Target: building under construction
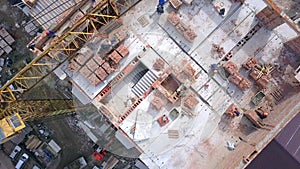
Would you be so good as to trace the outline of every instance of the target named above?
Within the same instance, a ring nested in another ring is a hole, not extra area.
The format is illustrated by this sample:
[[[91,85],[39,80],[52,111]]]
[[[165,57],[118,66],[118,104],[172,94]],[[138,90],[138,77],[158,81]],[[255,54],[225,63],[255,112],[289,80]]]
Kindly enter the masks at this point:
[[[113,147],[107,147],[108,151],[124,156],[140,158],[150,169],[164,168],[245,168],[300,110],[300,32],[297,15],[293,17],[287,15],[275,0],[177,0],[162,1],[152,0],[70,0],[70,5],[56,5],[47,7],[50,11],[36,18],[37,22],[41,24],[41,19],[56,10],[64,10],[51,19],[51,23],[43,24],[45,31],[37,36],[27,46],[37,55],[32,61],[1,88],[0,93],[1,108],[0,113],[1,121],[0,140],[4,142],[22,130],[25,126],[24,121],[76,111],[82,121],[82,127],[93,141],[99,145],[106,127],[97,123],[99,118],[105,117],[117,131],[114,137],[127,149],[121,153]],[[39,101],[25,100],[23,96],[52,73],[61,79],[72,83],[72,93],[79,102],[75,107],[71,100],[58,103],[54,100]],[[23,0],[33,10],[43,4],[43,0]],[[85,113],[85,105],[93,104],[96,110],[92,113]],[[292,154],[300,162],[300,150]],[[295,148],[299,150],[298,142]]]

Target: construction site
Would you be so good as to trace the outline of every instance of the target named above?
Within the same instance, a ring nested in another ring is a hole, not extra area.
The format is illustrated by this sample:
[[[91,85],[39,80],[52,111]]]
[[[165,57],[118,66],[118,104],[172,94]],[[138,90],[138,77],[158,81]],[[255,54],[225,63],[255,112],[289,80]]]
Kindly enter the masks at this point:
[[[17,137],[29,126],[43,135],[44,140],[28,133],[24,142],[27,151],[33,153],[52,152],[51,158],[47,155],[36,156],[44,168],[66,168],[64,164],[54,166],[49,159],[60,159],[61,144],[74,145],[83,145],[87,147],[95,161],[90,162],[82,157],[68,160],[72,161],[67,168],[100,168],[100,164],[104,168],[194,169],[198,168],[213,169],[221,169],[246,168],[294,117],[298,117],[300,110],[300,10],[300,2],[294,1],[284,3],[279,0],[67,0],[60,1],[31,0],[24,0],[14,5],[33,19],[26,24],[34,33],[37,25],[43,30],[35,34],[34,38],[26,43],[26,47],[35,57],[28,63],[0,88],[0,142],[4,145]],[[46,123],[53,127],[63,117],[73,128],[72,132],[84,140],[76,139],[60,142],[57,135],[53,141],[51,135],[64,134],[63,127],[58,131],[51,132],[47,127],[41,127],[41,122]],[[284,143],[294,160],[300,165],[300,133],[298,121],[291,137]],[[8,54],[13,49],[9,46],[15,41],[12,34],[0,28],[3,43],[8,45],[0,47]],[[128,166],[125,160],[135,159],[135,166]],[[0,58],[1,68],[7,65],[7,60]],[[9,47],[10,51],[4,50]]]

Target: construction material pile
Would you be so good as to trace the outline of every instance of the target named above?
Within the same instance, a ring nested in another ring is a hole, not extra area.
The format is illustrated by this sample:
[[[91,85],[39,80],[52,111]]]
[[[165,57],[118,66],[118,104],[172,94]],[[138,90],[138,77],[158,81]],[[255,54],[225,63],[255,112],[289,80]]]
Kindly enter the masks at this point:
[[[249,73],[249,77],[251,77],[261,89],[265,89],[267,88],[271,78],[271,74],[270,74],[273,68],[271,68],[273,67],[269,65],[265,65],[259,66],[261,65],[256,65],[252,70],[250,74]]]
[[[186,39],[190,42],[192,42],[197,36],[194,30],[189,26],[182,22],[178,15],[174,12],[171,12],[168,16],[167,18],[170,23],[174,26],[175,26],[178,32],[183,35],[185,39]]]
[[[232,76],[229,77],[229,81],[233,83],[237,86],[242,90],[246,90],[250,88],[252,84],[248,79],[244,77],[238,72],[238,68],[236,64],[230,61],[228,62],[224,65],[225,70]]]
[[[126,57],[129,53],[128,49],[124,45],[120,45],[117,49],[113,50],[111,53],[107,55],[98,53],[94,54],[92,50],[88,47],[82,48],[74,59],[71,60],[69,66],[69,70],[75,73],[78,71],[93,85],[96,86],[106,79],[110,74],[116,71],[118,65],[122,58]]]

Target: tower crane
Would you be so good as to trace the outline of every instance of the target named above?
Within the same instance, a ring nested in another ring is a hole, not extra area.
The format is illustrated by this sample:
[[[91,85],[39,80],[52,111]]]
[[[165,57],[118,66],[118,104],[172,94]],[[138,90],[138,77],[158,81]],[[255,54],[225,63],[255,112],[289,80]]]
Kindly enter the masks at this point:
[[[100,28],[106,25],[111,21],[118,18],[120,14],[119,9],[117,9],[127,4],[120,4],[115,1],[117,0],[103,0],[96,4],[93,9],[92,9],[81,18],[67,31],[61,31],[64,33],[57,33],[55,38],[50,37],[52,41],[46,45],[42,51],[38,48],[38,53],[36,57],[10,80],[0,88],[0,144],[6,142],[20,132],[25,126],[25,121],[28,121],[40,118],[73,112],[78,108],[84,108],[84,106],[80,107],[73,106],[73,100],[24,100],[22,96],[38,84],[56,69],[66,61],[70,60],[75,57],[75,53],[88,41],[93,37],[91,36],[98,34]],[[88,0],[86,3],[90,3]]]

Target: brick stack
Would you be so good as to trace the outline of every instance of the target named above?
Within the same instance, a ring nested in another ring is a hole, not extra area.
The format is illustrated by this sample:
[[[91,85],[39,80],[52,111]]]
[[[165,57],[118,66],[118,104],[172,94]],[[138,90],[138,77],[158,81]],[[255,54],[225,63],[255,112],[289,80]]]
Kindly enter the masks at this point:
[[[229,61],[223,66],[226,71],[231,75],[229,79],[229,81],[233,83],[238,86],[241,90],[246,90],[250,88],[252,84],[251,81],[244,77],[238,72],[238,68],[236,64],[230,61]]]
[[[255,67],[258,63],[257,59],[253,57],[249,57],[245,63],[241,65],[246,69],[249,70]]]
[[[128,49],[123,45],[120,45],[119,47],[110,54],[106,56],[106,55],[102,56],[102,55],[97,53],[95,54],[94,55],[92,50],[88,48],[84,48],[76,57],[69,62],[69,64],[68,69],[74,73],[79,71],[79,73],[85,77],[92,85],[96,86],[106,79],[109,75],[115,71],[115,66],[120,62],[122,58],[127,56],[129,53]]]
[[[188,25],[187,25],[181,21],[177,14],[175,12],[171,12],[167,17],[167,19],[172,25],[176,27],[177,31],[184,36],[184,38],[191,42],[197,37],[197,36],[194,30]]]

